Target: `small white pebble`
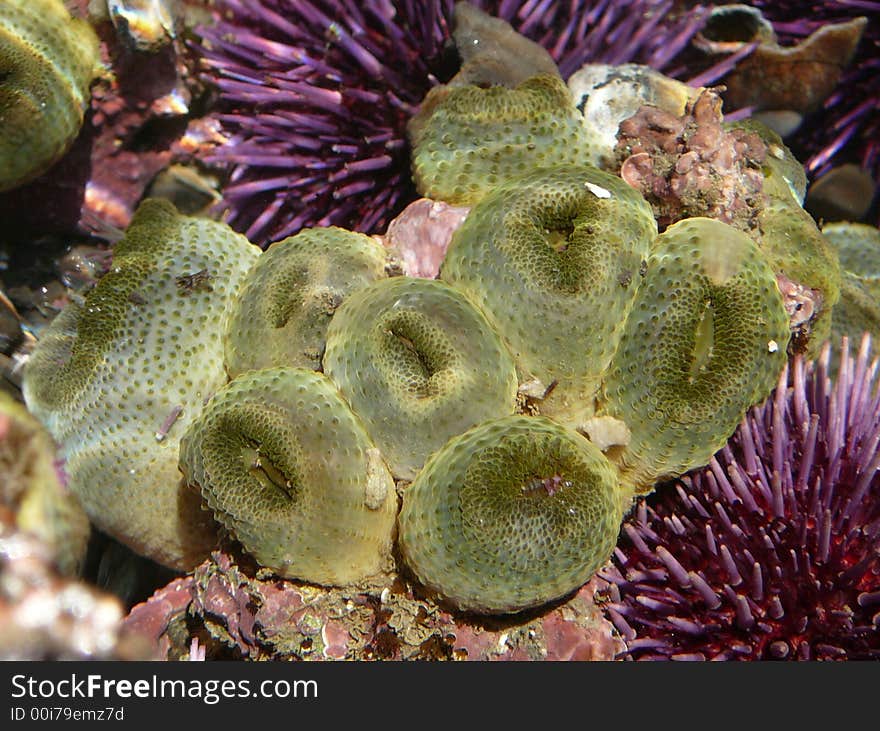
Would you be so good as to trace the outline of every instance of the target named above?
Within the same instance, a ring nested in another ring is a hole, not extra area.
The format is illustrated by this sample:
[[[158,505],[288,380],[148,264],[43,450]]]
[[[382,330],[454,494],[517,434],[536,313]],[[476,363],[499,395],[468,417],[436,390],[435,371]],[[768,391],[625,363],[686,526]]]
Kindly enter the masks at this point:
[[[778,351],[778,344],[775,340],[772,340],[768,341],[768,350],[770,353],[774,353]]]
[[[381,590],[380,596],[380,604],[386,604],[391,594],[390,589],[386,587]]]

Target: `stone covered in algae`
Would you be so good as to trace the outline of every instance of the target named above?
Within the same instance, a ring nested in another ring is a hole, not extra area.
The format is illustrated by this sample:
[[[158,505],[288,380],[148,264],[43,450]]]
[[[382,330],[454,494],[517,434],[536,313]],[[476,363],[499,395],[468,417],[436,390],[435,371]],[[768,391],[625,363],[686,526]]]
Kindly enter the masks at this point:
[[[559,76],[545,73],[533,76],[512,88],[501,86],[436,86],[428,93],[419,111],[409,122],[408,132],[413,150],[413,176],[418,192],[424,196],[457,205],[472,205],[501,184],[538,168],[589,163],[594,157],[589,138],[568,88]]]
[[[206,400],[226,382],[222,339],[229,303],[238,292],[243,277],[260,251],[224,224],[179,215],[170,203],[149,199],[140,205],[124,238],[116,245],[112,267],[80,304],[70,303],[45,331],[25,368],[23,389],[27,405],[59,443],[71,487],[95,525],[139,553],[174,568],[188,569],[200,561],[216,540],[210,515],[201,509],[198,495],[183,486],[177,467],[179,438],[189,423],[200,413]]]
[[[831,336],[836,345],[843,336],[848,336],[851,342],[858,342],[864,332],[868,332],[876,339],[880,338],[880,230],[867,224],[840,222],[823,226],[822,233],[837,251],[842,272],[841,297],[833,311],[832,317]]]
[[[41,174],[65,153],[79,132],[89,99],[89,86],[100,70],[100,62],[97,36],[86,21],[72,18],[61,0],[4,0],[0,5],[0,191],[15,187]]]
[[[325,375],[304,369],[281,367],[244,373],[216,394],[202,415],[191,424],[181,443],[181,468],[189,483],[198,487],[217,518],[263,566],[282,576],[321,584],[340,585],[356,582],[382,570],[389,559],[398,501],[392,477],[361,423]]]
[[[327,327],[336,309],[350,292],[385,276],[387,257],[384,248],[368,236],[334,227],[309,229],[270,245],[247,276],[240,295],[234,304],[227,329],[225,351],[228,372],[231,378],[247,370],[286,365],[320,370]]]
[[[588,63],[571,76],[567,83],[572,93],[576,105],[583,115],[582,122],[594,147],[595,157],[590,163],[609,170],[614,166],[618,129],[621,122],[637,113],[642,106],[648,105],[667,114],[678,116],[684,115],[687,106],[696,100],[700,90],[663,74],[645,65],[628,63],[615,65],[594,63]]]
[[[647,262],[647,273],[626,324],[626,329],[603,385],[604,399],[602,414],[625,422],[631,433],[629,442],[616,456],[623,480],[640,492],[649,492],[658,478],[678,475],[703,464],[726,442],[749,407],[765,398],[771,391],[785,362],[789,334],[788,320],[776,279],[753,240],[733,227],[713,219],[696,218],[679,221],[658,237]]]
[[[543,417],[512,416],[486,422],[455,438],[431,458],[413,483],[405,491],[400,520],[400,549],[406,563],[425,586],[459,609],[484,613],[512,613],[554,600],[581,586],[608,559],[615,544],[623,512],[623,502],[617,488],[617,472],[600,450],[578,434]]]
[[[37,537],[46,549],[61,572],[67,575],[76,575],[84,559],[90,532],[89,521],[78,501],[63,482],[63,474],[55,465],[55,447],[49,435],[40,423],[20,404],[16,402],[6,393],[0,392],[0,504],[11,507],[17,529]]]
[[[378,281],[350,295],[337,312],[328,328],[324,368],[364,423],[397,478],[412,479],[430,455],[449,439],[483,420],[512,413],[515,407],[517,384],[515,367],[508,350],[483,315],[464,295],[441,281],[399,277]]]
[[[598,383],[614,352],[641,278],[640,270],[658,230],[650,207],[640,194],[615,176],[587,166],[535,171],[517,181],[499,187],[474,208],[454,236],[441,270],[441,278],[464,292],[484,310],[513,353],[522,383],[535,379],[546,389],[555,387],[542,404],[541,412],[572,424],[590,416]]]

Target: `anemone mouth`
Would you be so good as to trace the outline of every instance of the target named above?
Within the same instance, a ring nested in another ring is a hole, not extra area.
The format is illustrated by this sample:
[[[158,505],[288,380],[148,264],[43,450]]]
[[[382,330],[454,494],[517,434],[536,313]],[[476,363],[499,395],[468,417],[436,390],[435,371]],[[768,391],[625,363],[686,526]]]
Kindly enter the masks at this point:
[[[693,385],[708,368],[713,356],[713,349],[715,341],[715,312],[712,297],[705,297],[701,312],[697,307],[697,322],[694,332],[694,346],[692,350],[691,364],[688,373],[687,382]]]
[[[461,367],[460,358],[455,357],[454,348],[448,337],[423,313],[414,310],[398,311],[391,312],[378,326],[382,343],[378,346],[387,352],[395,365],[393,378],[400,383],[408,396],[417,400],[441,398],[453,385],[447,377],[450,370]]]
[[[303,368],[282,367],[250,371],[234,379],[218,392],[181,441],[180,466],[188,483],[199,488],[207,505],[226,528],[261,565],[283,576],[323,584],[342,585],[376,573],[389,554],[397,503],[391,476],[360,422],[326,376]]]
[[[424,583],[459,608],[483,612],[515,612],[559,597],[584,582],[611,553],[623,510],[613,467],[597,448],[577,434],[543,417],[510,416],[484,423],[455,438],[435,454],[404,494],[404,507],[399,519],[401,548],[406,561]]]
[[[266,304],[270,326],[276,330],[284,329],[301,309],[305,298],[301,290],[308,284],[310,273],[308,267],[302,266],[293,266],[277,273],[283,282],[282,286],[271,287]]]
[[[249,500],[257,499],[274,509],[284,509],[294,506],[302,494],[302,478],[300,466],[302,456],[294,431],[283,427],[284,417],[282,410],[264,404],[240,404],[227,407],[218,413],[202,418],[202,453],[203,467],[206,478],[201,487],[211,505],[229,517],[236,517]],[[255,420],[255,410],[262,410],[263,414]],[[254,497],[242,498],[245,491]]]

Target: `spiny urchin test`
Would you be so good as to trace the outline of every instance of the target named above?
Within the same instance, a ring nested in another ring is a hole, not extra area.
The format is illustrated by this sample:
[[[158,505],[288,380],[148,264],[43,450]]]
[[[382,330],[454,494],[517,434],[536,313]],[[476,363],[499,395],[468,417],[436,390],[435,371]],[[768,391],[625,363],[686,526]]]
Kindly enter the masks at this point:
[[[554,601],[580,586],[610,554],[619,523],[637,493],[650,492],[656,482],[704,465],[736,428],[746,410],[769,395],[788,354],[819,349],[840,289],[838,259],[802,207],[804,172],[780,139],[762,126],[725,126],[716,94],[627,68],[636,114],[622,106],[613,125],[630,118],[625,140],[591,135],[589,94],[609,82],[607,65],[575,95],[549,54],[498,20],[460,4],[454,33],[463,63],[456,76],[430,90],[418,112],[405,108],[416,188],[437,202],[470,206],[440,266],[439,281],[403,276],[394,249],[340,228],[301,231],[261,252],[226,225],[179,215],[168,203],[145,201],[117,249],[110,273],[48,328],[26,368],[24,396],[62,444],[71,481],[94,521],[137,550],[176,568],[190,569],[216,541],[219,523],[271,572],[309,582],[347,586],[392,567],[395,544],[410,573],[426,590],[458,610],[508,614]],[[749,214],[726,222],[713,217],[731,175],[749,189]],[[276,97],[309,95],[339,109],[339,92],[320,90],[294,73],[285,77]],[[380,55],[335,25],[336,50],[369,67]],[[244,35],[237,45],[221,33],[213,40],[242,57],[291,52]],[[301,130],[305,149],[320,137],[318,118],[278,112],[274,118]],[[324,192],[350,185],[321,164],[311,174]],[[266,5],[226,4],[267,22]],[[307,193],[301,213],[328,210],[327,203]],[[302,73],[328,69],[318,56],[303,55]],[[664,137],[679,129],[695,144],[667,146]],[[387,8],[369,3],[358,17],[375,22]],[[370,215],[390,215],[391,200],[373,200]],[[316,5],[303,4],[312,24],[325,23]],[[242,83],[238,66],[227,86],[245,93]],[[521,61],[514,74],[503,61],[513,54]],[[741,154],[744,164],[731,166],[728,152]],[[404,504],[398,517],[393,477]],[[645,195],[644,181],[664,199]]]

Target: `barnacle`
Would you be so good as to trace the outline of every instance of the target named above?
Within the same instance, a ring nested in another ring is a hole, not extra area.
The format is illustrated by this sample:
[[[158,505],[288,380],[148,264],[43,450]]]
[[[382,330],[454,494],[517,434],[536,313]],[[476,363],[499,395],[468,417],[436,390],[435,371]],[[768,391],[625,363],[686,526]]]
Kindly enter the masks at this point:
[[[640,194],[614,176],[587,166],[539,170],[498,188],[473,208],[455,235],[441,269],[441,278],[463,291],[484,310],[513,353],[521,381],[538,380],[546,390],[555,385],[542,406],[542,412],[574,423],[589,416],[599,380],[614,352],[640,279],[640,270],[657,230],[650,207]]]
[[[486,419],[512,414],[515,404],[517,383],[513,359],[482,313],[455,289],[439,281],[399,277],[381,280],[351,294],[339,308],[328,328],[324,368],[362,420],[396,476],[410,480],[423,465],[426,458],[453,436]]]
[[[732,434],[747,408],[769,395],[784,364],[789,333],[787,316],[774,275],[751,238],[733,227],[713,219],[693,218],[675,224],[657,238],[647,263],[647,273],[637,295],[620,344],[605,379],[603,413],[627,423],[632,437],[618,458],[623,478],[641,492],[650,491],[657,478],[681,474],[694,467],[704,465]]]
[[[260,251],[222,223],[180,216],[170,203],[148,199],[139,208],[124,238],[115,247],[112,268],[79,304],[70,303],[45,331],[25,368],[23,390],[27,405],[61,445],[70,485],[95,525],[141,553],[172,567],[189,568],[200,560],[215,542],[214,530],[209,515],[200,509],[198,496],[183,488],[177,468],[179,435],[200,412],[206,399],[225,382],[222,341],[228,303],[237,293],[243,276]]]
[[[4,0],[0,5],[0,191],[15,187],[41,174],[64,154],[79,132],[89,98],[89,85],[100,69],[97,35],[85,21],[72,18],[61,0]]]
[[[387,260],[384,248],[368,236],[333,227],[310,229],[271,245],[259,259],[246,278],[240,295],[234,303],[227,330],[225,346],[227,368],[231,378],[247,370],[287,365],[320,370],[327,327],[335,311],[349,292],[385,276]]]
[[[511,89],[503,86],[482,87],[477,85],[437,86],[428,93],[419,112],[410,121],[408,130],[413,150],[412,166],[415,183],[420,194],[457,205],[472,205],[499,185],[539,167],[585,164],[592,162],[591,142],[569,90],[559,76],[544,73],[533,76]]]
[[[617,488],[617,474],[609,461],[595,446],[575,432],[542,417],[512,416],[484,423],[455,438],[431,458],[415,481],[405,490],[399,536],[402,555],[421,582],[460,609],[488,613],[510,613],[542,604],[568,593],[584,583],[611,554],[623,514],[623,502]]]
[[[188,482],[197,486],[216,516],[262,565],[281,575],[323,584],[347,584],[377,573],[389,557],[398,501],[391,476],[360,422],[325,375],[304,369],[281,367],[245,373],[217,392],[201,416],[192,423],[181,441],[181,468]]]

